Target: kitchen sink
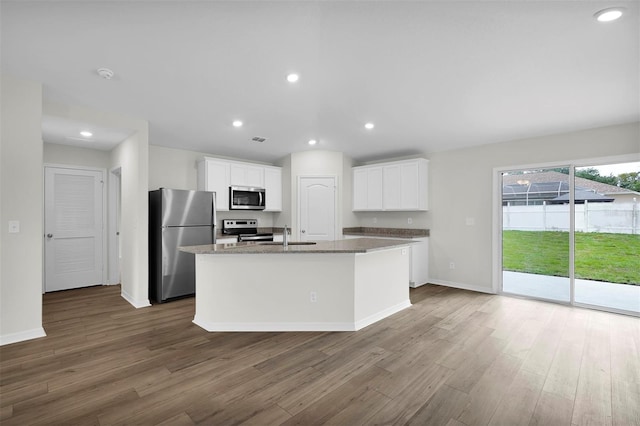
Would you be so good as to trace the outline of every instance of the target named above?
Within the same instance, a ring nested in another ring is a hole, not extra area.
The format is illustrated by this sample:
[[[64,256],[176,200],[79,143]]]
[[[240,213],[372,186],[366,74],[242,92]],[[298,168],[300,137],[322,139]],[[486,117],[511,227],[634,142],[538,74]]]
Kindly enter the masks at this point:
[[[288,242],[288,245],[315,245],[316,243],[317,242],[305,241],[301,241],[299,242]],[[284,242],[262,242],[257,244],[261,245],[278,245],[282,246]]]

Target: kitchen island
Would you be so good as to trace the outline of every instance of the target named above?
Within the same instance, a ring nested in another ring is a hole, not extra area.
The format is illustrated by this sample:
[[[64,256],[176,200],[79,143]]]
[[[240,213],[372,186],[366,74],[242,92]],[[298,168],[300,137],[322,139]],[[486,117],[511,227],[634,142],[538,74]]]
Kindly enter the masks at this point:
[[[287,248],[280,244],[248,243],[222,244],[182,247],[183,251],[195,254],[196,268],[196,310],[193,322],[208,331],[353,331],[358,330],[410,306],[408,282],[409,276],[409,249],[410,241],[362,238],[301,245],[291,243]]]

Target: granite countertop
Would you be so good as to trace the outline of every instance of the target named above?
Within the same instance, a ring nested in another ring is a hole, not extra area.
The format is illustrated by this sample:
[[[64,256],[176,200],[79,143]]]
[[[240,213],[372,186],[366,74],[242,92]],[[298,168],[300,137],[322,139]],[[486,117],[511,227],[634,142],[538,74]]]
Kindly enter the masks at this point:
[[[280,244],[268,244],[257,242],[244,242],[228,244],[216,244],[180,247],[181,251],[197,254],[280,254],[303,253],[365,253],[394,247],[405,246],[413,242],[405,240],[395,240],[368,238],[359,238],[355,239],[330,241],[320,241],[315,244],[305,245],[295,245],[295,242],[290,244],[287,248]]]
[[[429,237],[429,229],[392,228],[372,227],[354,227],[352,228],[343,228],[343,235],[363,236],[370,237],[402,238],[416,238]]]

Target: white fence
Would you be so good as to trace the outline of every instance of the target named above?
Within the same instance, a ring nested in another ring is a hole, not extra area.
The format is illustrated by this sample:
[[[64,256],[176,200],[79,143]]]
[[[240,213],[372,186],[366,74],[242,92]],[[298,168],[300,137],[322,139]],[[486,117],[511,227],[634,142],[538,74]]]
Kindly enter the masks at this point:
[[[638,202],[622,203],[591,203],[585,202],[585,204],[575,204],[575,226],[577,232],[621,233],[630,234],[640,234],[640,209]],[[503,230],[550,231],[569,231],[569,204],[556,205],[515,206],[503,206]]]

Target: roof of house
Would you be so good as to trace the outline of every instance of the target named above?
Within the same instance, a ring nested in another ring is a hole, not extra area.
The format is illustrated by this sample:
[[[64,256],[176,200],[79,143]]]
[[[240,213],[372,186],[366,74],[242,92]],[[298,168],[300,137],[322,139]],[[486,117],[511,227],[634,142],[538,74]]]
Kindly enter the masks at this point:
[[[591,191],[585,190],[576,190],[574,197],[575,202],[580,204],[586,201],[593,202],[613,202],[615,198],[606,197],[600,194]],[[567,193],[550,200],[551,203],[568,203],[570,200],[570,194]]]
[[[569,182],[569,175],[554,171],[548,171],[546,172],[541,172],[527,173],[515,175],[503,175],[503,186],[522,184],[522,181],[528,181],[529,184]],[[607,195],[625,194],[632,193],[640,195],[640,193],[624,188],[595,181],[579,177],[575,177],[575,182],[576,188],[590,190],[600,194]]]

